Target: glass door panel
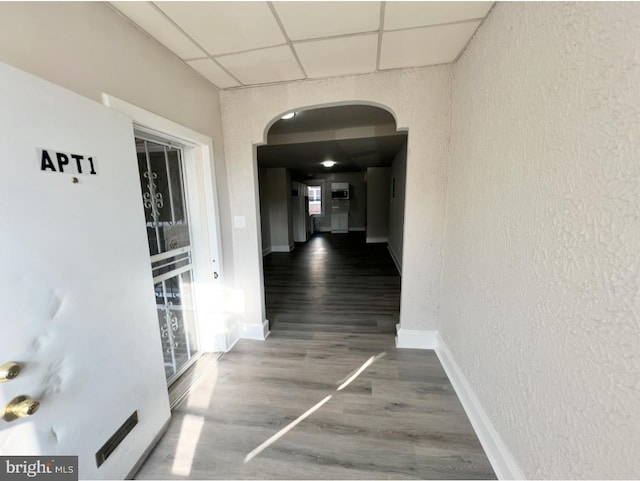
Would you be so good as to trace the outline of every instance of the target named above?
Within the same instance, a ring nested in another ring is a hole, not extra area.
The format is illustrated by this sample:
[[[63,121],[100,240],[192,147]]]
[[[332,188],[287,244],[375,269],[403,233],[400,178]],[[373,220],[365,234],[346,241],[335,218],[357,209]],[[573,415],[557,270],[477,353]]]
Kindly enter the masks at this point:
[[[193,269],[187,207],[185,195],[182,155],[181,149],[137,137],[136,142],[139,170],[147,231],[151,256],[150,260],[153,274],[158,318],[167,380],[169,384],[179,376],[195,359],[200,350],[197,334],[197,323],[193,290]]]

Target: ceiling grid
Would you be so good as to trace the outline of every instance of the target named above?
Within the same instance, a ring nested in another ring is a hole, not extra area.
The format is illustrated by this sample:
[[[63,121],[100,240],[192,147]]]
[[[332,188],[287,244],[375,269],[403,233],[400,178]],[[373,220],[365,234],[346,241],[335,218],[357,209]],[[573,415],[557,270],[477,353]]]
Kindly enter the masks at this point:
[[[292,42],[287,33],[282,22],[277,13],[274,6],[273,7],[273,2],[269,1],[268,3],[269,7],[281,30],[287,41],[289,47],[305,77],[307,77],[307,73],[304,68],[294,47]]]
[[[281,2],[277,1],[217,2],[164,1],[160,2],[109,2],[113,7],[153,38],[162,44],[219,89],[224,89],[312,78],[321,78],[368,73],[392,69],[436,65],[456,61],[491,8],[494,2],[405,2],[340,1],[336,2]]]

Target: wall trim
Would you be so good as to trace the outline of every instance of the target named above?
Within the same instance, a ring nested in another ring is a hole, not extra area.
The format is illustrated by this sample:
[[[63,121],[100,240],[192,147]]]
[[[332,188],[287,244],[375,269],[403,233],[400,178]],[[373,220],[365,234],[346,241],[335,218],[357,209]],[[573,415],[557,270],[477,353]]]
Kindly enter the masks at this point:
[[[271,252],[288,252],[292,251],[295,246],[285,245],[272,245],[271,248]]]
[[[271,253],[272,251],[272,247],[267,247],[265,248],[264,248],[262,253],[263,257]]]
[[[367,237],[366,239],[366,243],[388,243],[389,239],[388,236],[383,236],[385,237]]]
[[[411,330],[401,328],[400,324],[397,325],[396,347],[434,350],[467,415],[478,438],[497,477],[502,480],[519,479],[526,479],[520,467],[497,431],[447,345],[437,331]]]
[[[498,479],[526,479],[522,471],[507,446],[502,440],[472,388],[456,361],[451,351],[437,332],[437,344],[436,353],[469,419],[492,466]]]
[[[366,227],[349,227],[348,230],[350,232],[354,231],[352,232],[366,231]]]
[[[396,348],[427,349],[433,350],[437,347],[438,331],[412,330],[402,328],[400,324],[396,324],[396,329],[397,333],[396,340]]]
[[[269,328],[269,322],[266,318],[261,324],[253,324],[255,323],[247,324],[240,324],[240,339],[264,340],[268,337],[270,333]]]
[[[230,352],[240,339],[240,329],[238,324],[234,323],[232,327],[227,330],[225,337],[225,348],[224,352]]]
[[[395,264],[398,271],[401,276],[402,274],[402,266],[397,257],[390,244],[388,244],[387,247],[388,249],[392,259]]]

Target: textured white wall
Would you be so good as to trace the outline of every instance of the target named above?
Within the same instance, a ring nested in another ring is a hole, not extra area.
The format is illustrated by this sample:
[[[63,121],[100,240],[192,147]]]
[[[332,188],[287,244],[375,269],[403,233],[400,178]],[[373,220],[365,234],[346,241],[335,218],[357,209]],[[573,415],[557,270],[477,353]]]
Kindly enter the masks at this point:
[[[401,269],[402,268],[403,256],[403,229],[405,222],[405,198],[407,166],[407,145],[405,144],[395,157],[391,167],[391,184],[395,178],[395,195],[393,195],[393,185],[390,186],[389,231],[389,247]],[[409,222],[421,222],[418,218],[417,220],[409,220]]]
[[[454,69],[452,138],[447,204],[440,331],[482,404],[528,478],[637,478],[640,472],[640,5],[632,3],[498,3]]]
[[[366,196],[367,200],[366,217],[366,236],[367,242],[387,242],[389,233],[390,171],[390,167],[373,167],[367,169],[366,180]]]
[[[99,102],[103,92],[119,98],[200,132],[213,138],[217,190],[220,207],[220,216],[226,281],[232,283],[233,269],[231,226],[218,94],[214,87],[165,48],[142,32],[102,2],[0,2],[0,60]]]
[[[232,215],[246,215],[247,228],[233,230],[235,279],[237,288],[243,294],[245,311],[241,322],[255,326],[264,319],[262,296],[262,282],[258,224],[257,169],[255,159],[255,145],[264,143],[266,131],[274,120],[287,111],[333,104],[363,103],[386,107],[393,112],[399,129],[409,129],[407,177],[406,218],[404,237],[405,257],[411,258],[403,273],[400,322],[407,329],[435,329],[440,299],[440,276],[448,137],[450,125],[450,90],[451,68],[447,66],[393,71],[367,75],[297,82],[220,92],[227,167]]]

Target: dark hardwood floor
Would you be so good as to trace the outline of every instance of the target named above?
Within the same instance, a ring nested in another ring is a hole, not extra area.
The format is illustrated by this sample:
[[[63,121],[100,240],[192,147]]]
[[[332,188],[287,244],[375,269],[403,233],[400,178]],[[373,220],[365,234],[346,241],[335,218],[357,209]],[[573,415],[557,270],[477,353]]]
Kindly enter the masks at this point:
[[[365,244],[362,233],[343,235],[319,234],[289,254],[273,253],[264,258],[267,312],[273,328],[266,342],[242,340],[219,360],[174,415],[169,429],[138,474],[137,479],[496,479],[494,474],[456,395],[433,351],[395,349],[394,335],[399,305],[400,279],[385,246]]]
[[[266,310],[272,331],[344,332],[394,334],[399,314],[400,292],[400,277],[385,244],[365,244],[365,232],[353,232],[349,234],[318,233],[306,243],[298,243],[292,253],[273,253],[264,258]]]

